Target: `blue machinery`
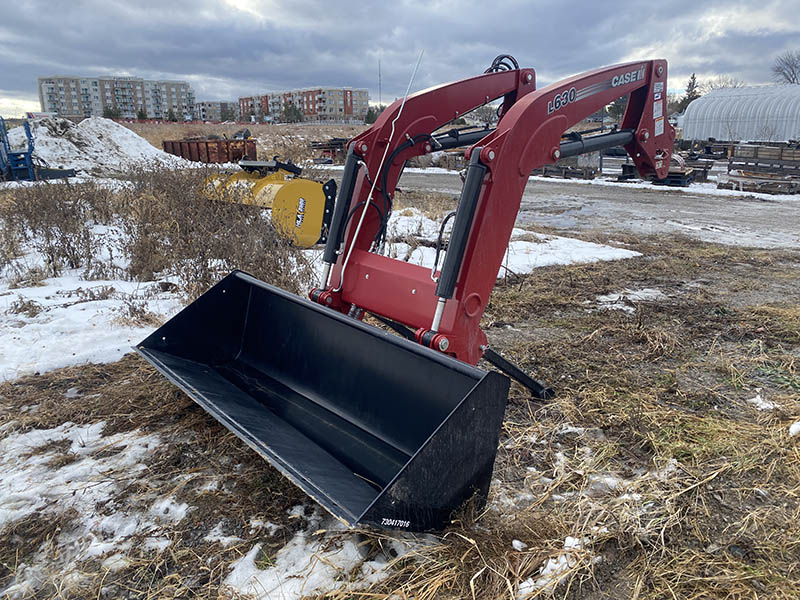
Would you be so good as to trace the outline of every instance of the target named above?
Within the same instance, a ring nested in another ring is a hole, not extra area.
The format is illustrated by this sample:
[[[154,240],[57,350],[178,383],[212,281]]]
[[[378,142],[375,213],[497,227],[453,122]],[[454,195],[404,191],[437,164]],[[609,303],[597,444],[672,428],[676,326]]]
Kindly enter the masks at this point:
[[[75,176],[75,170],[42,168],[34,165],[33,160],[34,141],[28,120],[24,121],[23,125],[27,140],[27,148],[23,150],[12,150],[9,140],[5,120],[0,116],[0,181],[30,181],[70,177]]]

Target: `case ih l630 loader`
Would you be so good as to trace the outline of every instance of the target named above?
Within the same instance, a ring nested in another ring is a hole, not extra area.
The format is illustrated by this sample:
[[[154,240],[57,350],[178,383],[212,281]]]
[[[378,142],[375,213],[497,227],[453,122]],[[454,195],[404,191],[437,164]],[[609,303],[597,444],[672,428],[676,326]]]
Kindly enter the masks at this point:
[[[642,176],[666,177],[675,133],[666,120],[667,63],[663,60],[640,61],[598,69],[537,89],[534,69],[520,68],[510,56],[500,56],[484,74],[425,90],[389,106],[369,129],[351,141],[324,253],[325,280],[304,299],[235,271],[142,342],[136,349],[155,367],[335,516],[346,522],[419,531],[442,528],[457,508],[471,498],[485,504],[509,387],[507,376],[475,367],[482,357],[531,389],[535,396],[545,397],[551,392],[491,350],[479,323],[496,280],[531,170],[561,158],[623,144]],[[432,270],[382,255],[395,188],[406,161],[416,155],[467,145],[468,168],[443,263]],[[628,94],[627,108],[619,130],[586,138],[562,136],[568,128],[617,99]],[[434,134],[441,127],[477,107],[500,98],[499,121],[495,129]],[[401,337],[360,321],[369,312],[400,333]]]

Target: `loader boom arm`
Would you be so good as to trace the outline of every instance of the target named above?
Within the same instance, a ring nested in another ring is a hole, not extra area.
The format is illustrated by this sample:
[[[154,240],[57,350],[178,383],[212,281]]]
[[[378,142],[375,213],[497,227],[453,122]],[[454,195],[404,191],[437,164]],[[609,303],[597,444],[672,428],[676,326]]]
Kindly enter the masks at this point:
[[[486,74],[422,91],[388,107],[371,128],[352,140],[325,256],[331,267],[327,285],[311,291],[311,299],[345,313],[359,314],[363,309],[414,329],[418,342],[475,365],[489,346],[479,323],[498,275],[531,171],[567,155],[623,143],[641,175],[667,176],[674,136],[665,114],[667,64],[663,59],[615,65],[578,75],[535,90],[535,75],[532,69],[516,69]],[[436,150],[436,141],[430,133],[463,114],[502,95],[503,101],[498,126],[465,152],[469,165],[444,263],[434,279],[430,269],[389,258],[379,253],[397,182],[407,159]],[[626,94],[629,98],[620,131],[581,142],[561,142],[565,130]],[[366,210],[360,229],[358,225],[362,210]]]

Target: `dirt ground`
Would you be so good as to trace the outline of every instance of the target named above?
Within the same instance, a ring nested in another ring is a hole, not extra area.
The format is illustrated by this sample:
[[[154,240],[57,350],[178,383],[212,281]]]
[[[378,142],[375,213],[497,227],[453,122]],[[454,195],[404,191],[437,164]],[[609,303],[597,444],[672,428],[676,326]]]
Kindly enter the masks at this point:
[[[635,187],[624,184],[606,185],[577,181],[539,179],[528,182],[522,201],[518,220],[522,223],[567,232],[594,230],[627,232],[645,235],[679,233],[699,240],[734,245],[771,248],[798,248],[800,243],[800,196],[789,200],[784,197],[772,199],[741,195],[715,195],[678,190],[667,190],[655,186]],[[415,190],[435,191],[458,195],[461,189],[461,181],[457,174],[439,173],[434,174],[404,173],[399,187]]]
[[[396,560],[388,578],[357,590],[331,591],[324,598],[482,598],[545,597],[593,599],[796,598],[800,579],[800,437],[789,437],[789,426],[800,419],[800,245],[790,243],[799,205],[702,197],[666,192],[538,181],[526,191],[522,219],[537,231],[570,231],[577,237],[639,251],[640,257],[619,261],[541,268],[531,275],[505,277],[494,290],[483,324],[494,347],[557,390],[557,398],[545,403],[531,401],[518,385],[512,385],[488,507],[478,515],[467,510],[417,550]],[[143,495],[174,490],[191,508],[186,517],[164,533],[171,543],[157,554],[135,553],[130,564],[111,573],[97,559],[82,566],[87,578],[75,592],[63,588],[57,572],[34,597],[217,597],[230,562],[263,542],[265,564],[304,522],[286,515],[289,508],[304,501],[302,494],[137,357],[130,356],[115,364],[68,369],[0,385],[0,424],[11,424],[0,432],[106,420],[112,433],[138,428],[158,434],[167,444],[147,463],[147,474],[124,489],[104,511],[124,510]],[[55,564],[59,548],[52,543],[77,517],[57,509],[0,532],[0,587],[14,577],[16,565],[49,551]],[[695,226],[717,214],[732,228],[763,236],[765,248],[725,245],[700,239]],[[400,187],[458,190],[457,176],[405,174]],[[364,560],[384,551],[385,533],[362,531]],[[202,537],[218,524],[242,541],[225,548]],[[565,556],[562,576],[543,582],[541,572]],[[248,526],[256,517],[279,525],[272,535]],[[655,224],[669,215],[693,226],[685,230]],[[77,385],[83,398],[98,394],[91,406],[65,393]],[[571,219],[546,211],[559,201]],[[222,483],[211,492],[201,484],[212,479]],[[337,533],[319,532],[335,545]],[[353,573],[341,574],[343,588]]]

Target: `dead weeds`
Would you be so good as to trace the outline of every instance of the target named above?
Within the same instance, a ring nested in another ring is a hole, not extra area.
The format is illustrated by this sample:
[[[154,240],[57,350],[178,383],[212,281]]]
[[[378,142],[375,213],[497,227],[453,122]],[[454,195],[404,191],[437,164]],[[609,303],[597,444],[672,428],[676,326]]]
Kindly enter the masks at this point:
[[[441,535],[421,537],[416,549],[395,559],[388,578],[357,590],[333,591],[321,597],[339,600],[355,598],[516,598],[523,589],[527,597],[672,599],[677,598],[796,598],[800,580],[800,452],[787,427],[800,418],[797,359],[800,345],[796,297],[786,291],[800,285],[800,253],[714,246],[676,237],[616,240],[644,255],[624,261],[547,268],[496,288],[484,320],[492,345],[556,389],[556,400],[534,404],[515,384],[506,414],[488,506],[479,514],[468,506]],[[261,542],[265,567],[302,523],[287,517],[287,509],[305,500],[298,490],[139,359],[128,357],[115,364],[68,369],[1,385],[3,432],[105,420],[108,433],[137,430],[157,432],[168,443],[148,461],[147,471],[103,510],[117,511],[138,499],[171,494],[195,507],[168,533],[169,545],[161,552],[133,549],[128,565],[111,573],[97,561],[84,563],[86,598],[104,589],[134,597],[193,596],[216,598],[231,561]],[[660,289],[668,298],[634,305],[634,313],[598,309],[596,296],[640,287]],[[385,552],[393,535],[386,532],[360,531],[367,552]],[[202,540],[214,525],[243,540],[227,548]],[[249,526],[253,516],[281,524],[274,536]],[[764,301],[753,304],[752,287],[738,285],[741,277],[757,285]],[[759,411],[756,394],[775,408]],[[16,551],[2,560],[16,565]]]

